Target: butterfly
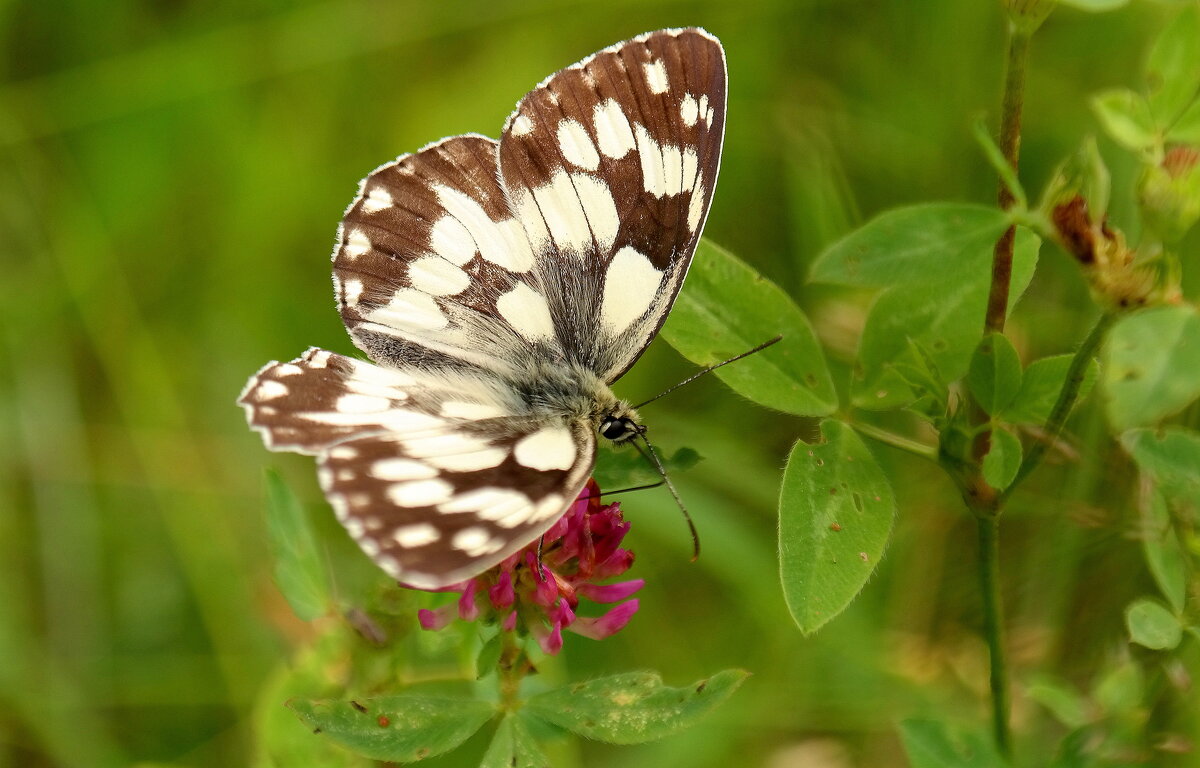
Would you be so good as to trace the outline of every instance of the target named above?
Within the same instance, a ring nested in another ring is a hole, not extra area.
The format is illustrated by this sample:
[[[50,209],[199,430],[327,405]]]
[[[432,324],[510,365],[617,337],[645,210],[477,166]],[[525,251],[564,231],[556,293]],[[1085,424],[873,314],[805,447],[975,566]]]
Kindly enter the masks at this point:
[[[609,389],[638,359],[663,324],[688,271],[711,201],[719,167],[726,105],[726,57],[718,40],[700,28],[658,30],[615,44],[553,74],[520,100],[497,141],[474,133],[449,137],[379,167],[365,178],[341,222],[333,255],[333,280],[339,313],[354,342],[373,363],[314,348],[291,362],[271,362],[251,377],[238,401],[269,449],[315,455],[321,487],[339,520],[365,553],[390,576],[411,586],[438,589],[478,574],[535,540],[559,519],[583,488],[594,466],[598,436],[622,444],[644,432],[636,411]]]

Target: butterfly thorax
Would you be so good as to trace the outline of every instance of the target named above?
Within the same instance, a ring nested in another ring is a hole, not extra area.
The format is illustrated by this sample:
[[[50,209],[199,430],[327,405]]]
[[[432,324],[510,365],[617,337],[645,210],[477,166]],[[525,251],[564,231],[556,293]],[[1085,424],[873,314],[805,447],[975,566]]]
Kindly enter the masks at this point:
[[[616,442],[627,440],[641,430],[640,418],[628,402],[618,398],[604,381],[592,370],[580,364],[555,362],[551,363],[532,363],[509,380],[508,384],[531,416],[541,419],[588,423],[593,430]]]

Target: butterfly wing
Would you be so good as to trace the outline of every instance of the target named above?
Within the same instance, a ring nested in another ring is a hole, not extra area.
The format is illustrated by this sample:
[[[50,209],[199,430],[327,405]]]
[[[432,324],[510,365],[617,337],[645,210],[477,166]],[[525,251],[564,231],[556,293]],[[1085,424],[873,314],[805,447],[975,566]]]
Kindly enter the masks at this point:
[[[528,279],[546,299],[563,351],[610,383],[630,367],[661,327],[687,272],[708,211],[719,167],[726,104],[726,68],[720,42],[700,29],[655,31],[609,48],[555,74],[524,97],[506,123],[499,149],[501,177],[512,209],[525,228],[535,259]]]
[[[339,228],[333,259],[333,276],[340,315],[357,346],[378,362],[395,366],[452,369],[481,369],[501,373],[510,372],[513,360],[562,357],[547,308],[530,304],[528,280],[535,259],[522,224],[513,217],[498,179],[497,142],[479,135],[451,137],[376,169],[364,179]]]
[[[313,348],[294,361],[269,364],[253,377],[240,398],[251,426],[261,433],[269,449],[317,454],[321,487],[343,525],[367,555],[394,578],[422,588],[440,588],[479,573],[519,550],[551,526],[582,488],[594,462],[595,436],[589,424],[533,418],[516,396],[488,377],[440,373],[433,377],[418,368],[390,369]]]

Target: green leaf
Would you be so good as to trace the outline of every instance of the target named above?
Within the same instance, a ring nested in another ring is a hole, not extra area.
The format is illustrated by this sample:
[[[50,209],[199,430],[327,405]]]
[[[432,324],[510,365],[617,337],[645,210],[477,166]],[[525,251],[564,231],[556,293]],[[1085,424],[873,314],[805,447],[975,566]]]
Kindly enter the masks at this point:
[[[310,522],[301,504],[279,475],[272,469],[265,473],[268,500],[267,517],[269,543],[274,561],[274,575],[276,583],[296,615],[304,621],[311,621],[325,614],[332,602],[322,560]]]
[[[631,446],[615,446],[607,441],[598,441],[596,463],[592,474],[602,490],[607,492],[658,483],[663,480],[651,463]],[[670,455],[660,454],[660,459],[669,475],[680,474],[692,468],[702,461],[702,457],[692,448],[682,447]]]
[[[680,353],[696,364],[708,366],[745,352],[781,334],[781,342],[714,372],[732,389],[760,405],[805,417],[827,415],[838,407],[837,395],[821,348],[805,315],[784,291],[729,252],[709,242],[701,241],[690,269],[689,276],[663,328],[662,336]]]
[[[1183,113],[1167,133],[1167,140],[1173,143],[1181,143],[1196,144],[1200,143],[1200,99],[1196,99]]]
[[[896,507],[890,484],[867,447],[848,425],[828,419],[821,424],[824,442],[812,445],[799,442],[794,446],[785,469],[779,503],[779,559],[784,596],[793,618],[803,633],[812,633],[842,611],[860,591],[880,560],[889,537]]]
[[[971,356],[982,335],[990,282],[990,266],[994,239],[981,239],[957,257],[972,268],[963,268],[922,285],[898,286],[882,293],[870,310],[860,342],[858,366],[851,384],[851,398],[854,405],[863,409],[883,410],[905,406],[916,398],[895,365],[914,363],[910,341],[914,341],[930,353],[938,370],[947,382],[960,378],[967,372]],[[1017,229],[1009,308],[1020,298],[1034,275],[1041,239],[1023,227]]]
[[[1149,106],[1158,126],[1164,129],[1171,126],[1189,104],[1193,101],[1200,86],[1200,8],[1192,2],[1176,17],[1166,24],[1150,53],[1145,72],[1149,94]]]
[[[926,286],[932,281],[959,280],[963,272],[973,274],[976,269],[977,251],[981,242],[994,242],[1009,224],[1008,216],[998,208],[956,203],[931,203],[886,211],[833,244],[818,256],[811,267],[810,281],[856,286],[887,287],[911,284]]]
[[[1102,367],[1109,420],[1117,432],[1130,427],[1152,425],[1184,408],[1200,395],[1200,376],[1195,375],[1200,368],[1200,317],[1191,306],[1171,306],[1146,310],[1121,319],[1110,331],[1105,350],[1105,363]]]
[[[509,713],[501,722],[479,768],[550,768],[548,760],[523,722],[521,716]]]
[[[1194,505],[1200,494],[1200,434],[1180,427],[1168,427],[1160,430],[1138,429],[1128,431],[1120,436],[1121,443],[1134,459],[1142,471],[1150,475],[1167,498],[1178,503]]]
[[[923,719],[907,719],[899,724],[901,740],[911,768],[1004,768],[1006,764],[995,751],[986,737],[978,734],[961,734],[956,738],[951,735],[946,725],[938,721]]]
[[[1149,105],[1141,95],[1127,89],[1116,89],[1100,93],[1092,98],[1091,104],[1104,130],[1113,140],[1129,149],[1136,151],[1144,150],[1156,145],[1159,139]]]
[[[635,744],[661,738],[692,726],[730,696],[750,674],[741,670],[726,670],[688,686],[677,688],[665,686],[657,672],[626,673],[568,686],[534,696],[527,701],[524,711],[540,719],[585,737],[616,744]]]
[[[1061,5],[1070,6],[1082,10],[1090,12],[1104,12],[1116,9],[1124,6],[1128,4],[1129,0],[1060,0]]]
[[[1042,677],[1031,683],[1025,690],[1026,696],[1046,709],[1061,723],[1071,728],[1077,728],[1089,722],[1088,705],[1086,699],[1072,687],[1064,682]]]
[[[1118,662],[1117,666],[1102,677],[1096,685],[1093,696],[1105,714],[1115,715],[1130,712],[1141,705],[1145,691],[1144,675],[1140,666],[1131,659],[1124,659]]]
[[[1010,432],[1001,428],[992,429],[990,448],[982,463],[982,470],[984,478],[991,487],[997,489],[1004,489],[1013,481],[1020,466],[1023,452],[1020,440]]]
[[[459,746],[495,714],[494,704],[482,701],[456,698],[401,694],[351,702],[344,701],[293,699],[286,703],[310,728],[318,729],[323,736],[355,752],[373,759],[394,762],[411,762],[447,752]]]
[[[1129,605],[1125,612],[1126,624],[1132,642],[1154,650],[1169,650],[1175,648],[1182,639],[1183,626],[1177,616],[1157,601],[1149,598],[1140,598]]]
[[[483,644],[476,659],[476,673],[477,679],[481,679],[496,671],[502,650],[501,634],[498,632]]]
[[[1150,496],[1143,510],[1143,526],[1144,534],[1142,538],[1143,551],[1149,569],[1162,593],[1177,613],[1183,613],[1186,595],[1186,577],[1185,554],[1170,520],[1167,503],[1162,493],[1156,490]]]
[[[999,413],[1010,403],[1020,390],[1022,379],[1022,368],[1019,355],[1006,336],[999,332],[986,335],[976,348],[970,362],[966,380],[968,387],[984,411],[989,414]]]
[[[1010,404],[999,414],[1009,423],[1029,423],[1042,425],[1046,423],[1065,383],[1073,355],[1067,354],[1043,358],[1033,362],[1024,372],[1020,390]],[[1076,401],[1076,405],[1084,399],[1092,388],[1098,376],[1098,369],[1094,361],[1087,367]]]

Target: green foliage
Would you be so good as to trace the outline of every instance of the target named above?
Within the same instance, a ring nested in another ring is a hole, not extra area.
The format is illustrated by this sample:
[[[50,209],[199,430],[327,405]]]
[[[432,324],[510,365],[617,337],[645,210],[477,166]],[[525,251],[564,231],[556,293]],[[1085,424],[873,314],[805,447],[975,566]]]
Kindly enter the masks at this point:
[[[982,466],[983,477],[991,487],[1002,490],[1008,487],[1015,477],[1021,464],[1023,454],[1020,440],[1010,432],[1001,428],[992,429],[990,449],[983,459]]]
[[[728,698],[750,674],[740,670],[727,670],[681,688],[666,687],[656,672],[633,672],[593,680],[533,696],[527,701],[524,711],[535,717],[591,739],[617,744],[633,744],[659,739],[691,726]]]
[[[1200,433],[1176,427],[1170,427],[1160,430],[1138,429],[1125,432],[1120,439],[1141,470],[1151,476],[1169,500],[1194,507],[1200,496]]]
[[[321,701],[294,699],[287,704],[310,728],[318,729],[321,735],[357,753],[373,759],[394,762],[413,762],[447,752],[459,746],[495,714],[495,706],[487,702],[468,699],[402,694],[355,701]]]
[[[1155,146],[1159,140],[1153,116],[1149,105],[1144,97],[1128,89],[1115,89],[1098,94],[1092,98],[1091,104],[1102,126],[1111,138],[1126,148],[1135,151],[1145,151]]]
[[[1143,525],[1142,546],[1147,565],[1161,592],[1176,613],[1181,613],[1184,609],[1186,593],[1186,556],[1171,522],[1166,500],[1160,492],[1155,491],[1149,495],[1148,503],[1143,505]]]
[[[850,427],[838,421],[822,422],[823,442],[811,445],[799,441],[794,447],[785,469],[779,504],[779,556],[784,595],[794,620],[803,633],[812,633],[846,608],[865,584],[878,563],[887,543],[895,514],[895,503],[889,483],[870,452]]]
[[[1057,355],[1034,361],[1024,372],[1021,381],[1021,388],[1013,400],[1000,414],[1011,423],[1028,423],[1041,425],[1047,421],[1065,383],[1073,355]],[[1097,365],[1088,365],[1078,396],[1079,401],[1085,399],[1098,378]]]
[[[1131,315],[1118,322],[1110,332],[1104,369],[1104,384],[1109,418],[1115,430],[1120,431],[1131,427],[1151,425],[1183,408],[1200,396],[1200,378],[1194,374],[1200,367],[1200,318],[1194,308],[1187,306],[1157,308]]]
[[[615,446],[605,441],[598,441],[597,458],[593,476],[603,491],[608,492],[658,483],[663,480],[649,460],[631,446]],[[681,447],[672,454],[658,456],[668,474],[674,477],[691,469],[702,461],[701,455],[689,447]]]
[[[1018,394],[1022,385],[1022,367],[1018,353],[1004,334],[993,333],[984,337],[972,356],[966,378],[966,382],[972,394],[987,414],[995,414],[1003,412]]]
[[[267,521],[273,559],[275,581],[298,618],[307,621],[313,620],[328,612],[332,604],[321,555],[305,511],[293,493],[276,472],[268,470],[265,475],[268,503]]]
[[[1190,3],[1166,26],[1151,50],[1145,69],[1149,98],[1149,107],[1157,126],[1170,127],[1195,98],[1200,84],[1200,8],[1194,3]]]
[[[952,734],[944,723],[931,720],[909,719],[899,723],[901,739],[908,759],[912,768],[1001,768],[1007,764],[995,751],[986,738],[978,734]]]
[[[1149,598],[1141,598],[1128,605],[1125,615],[1126,623],[1132,642],[1154,650],[1169,650],[1174,648],[1181,642],[1183,629],[1177,616],[1159,602]]]
[[[525,724],[521,713],[506,715],[501,722],[481,763],[479,768],[544,768],[550,764]]]
[[[683,355],[699,365],[712,365],[741,353],[782,334],[782,341],[737,363],[717,369],[716,374],[739,394],[768,407],[802,416],[825,416],[837,408],[837,398],[822,351],[805,316],[785,292],[726,250],[704,240],[698,248],[686,282],[662,330],[663,337]]]

